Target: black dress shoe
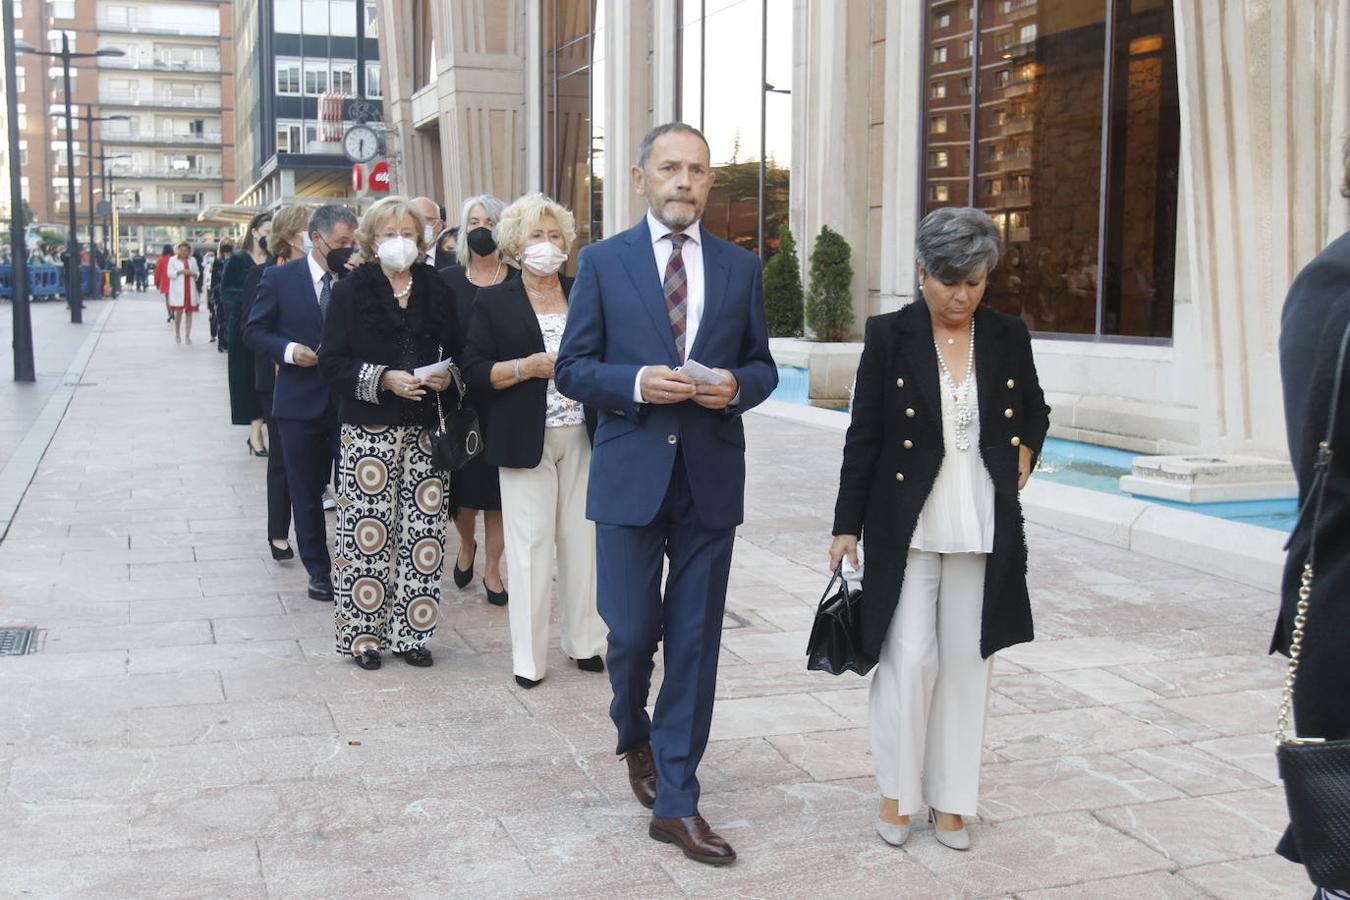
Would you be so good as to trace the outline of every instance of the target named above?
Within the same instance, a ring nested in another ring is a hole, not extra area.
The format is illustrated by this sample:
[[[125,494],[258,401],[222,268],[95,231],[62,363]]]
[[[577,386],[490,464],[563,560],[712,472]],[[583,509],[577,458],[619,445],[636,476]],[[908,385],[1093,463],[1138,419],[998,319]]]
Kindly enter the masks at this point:
[[[649,836],[655,840],[673,844],[680,847],[686,857],[697,862],[715,866],[727,865],[736,861],[736,853],[725,839],[712,830],[702,815],[678,818],[663,818],[653,817],[649,825]]]
[[[420,647],[395,655],[401,655],[407,664],[416,667],[428,667],[433,665],[433,659],[429,650],[424,647]]]
[[[273,560],[278,561],[284,561],[293,559],[295,554],[293,549],[288,545],[284,548],[279,548],[269,540],[268,544]]]
[[[326,576],[311,576],[308,585],[308,597],[314,600],[324,602],[332,602],[334,598],[331,580]]]
[[[359,667],[365,670],[375,670],[381,668],[382,663],[382,659],[378,650],[371,648],[367,648],[359,654],[354,656],[354,660]]]
[[[507,590],[495,591],[488,588],[484,584],[487,602],[492,605],[500,607],[508,605],[509,597]]]
[[[536,680],[531,679],[518,675],[514,675],[515,679],[518,685],[525,689],[531,689],[542,683],[542,679]]]
[[[453,569],[453,580],[455,584],[459,589],[463,589],[472,581],[474,561],[476,557],[477,546],[475,542],[470,564],[467,570],[461,570],[458,566],[458,556],[456,559]]]
[[[600,673],[605,671],[604,663],[601,657],[597,655],[586,659],[579,659],[575,660],[578,669],[589,672]]]

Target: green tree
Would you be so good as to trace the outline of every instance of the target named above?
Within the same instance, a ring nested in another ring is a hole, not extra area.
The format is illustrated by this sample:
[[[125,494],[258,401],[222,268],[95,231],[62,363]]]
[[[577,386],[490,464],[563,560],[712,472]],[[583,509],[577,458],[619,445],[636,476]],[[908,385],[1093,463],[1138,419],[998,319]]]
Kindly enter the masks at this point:
[[[823,226],[811,254],[809,276],[810,284],[806,305],[807,320],[816,340],[827,342],[846,340],[853,321],[852,301],[850,288],[853,275],[850,247],[845,239],[827,226]]]
[[[802,334],[804,312],[803,293],[794,236],[785,223],[779,226],[778,236],[779,242],[778,250],[765,265],[763,276],[763,290],[770,334],[776,337],[796,337]]]

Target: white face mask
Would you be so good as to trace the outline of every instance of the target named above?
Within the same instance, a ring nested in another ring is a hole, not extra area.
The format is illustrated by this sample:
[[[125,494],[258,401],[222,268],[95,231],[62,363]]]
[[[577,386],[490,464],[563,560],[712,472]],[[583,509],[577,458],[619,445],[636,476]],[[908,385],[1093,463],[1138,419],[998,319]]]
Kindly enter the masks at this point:
[[[305,254],[311,253],[313,246],[312,240],[309,233],[302,233],[301,237],[302,247]]]
[[[418,249],[416,244],[412,239],[405,237],[386,238],[377,249],[377,254],[381,263],[393,271],[400,272],[407,270],[418,257]]]
[[[434,242],[435,236],[432,225],[425,225],[423,231],[424,241],[427,245],[431,245]]]
[[[532,273],[539,276],[546,276],[556,273],[568,258],[568,254],[548,240],[525,247],[521,254],[521,262],[523,267]]]

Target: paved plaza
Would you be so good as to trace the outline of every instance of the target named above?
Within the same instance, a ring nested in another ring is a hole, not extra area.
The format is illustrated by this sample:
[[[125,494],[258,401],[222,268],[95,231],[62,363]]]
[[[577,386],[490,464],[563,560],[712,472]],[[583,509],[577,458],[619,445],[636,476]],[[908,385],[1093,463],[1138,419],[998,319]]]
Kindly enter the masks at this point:
[[[43,628],[39,653],[0,660],[0,897],[886,897],[1148,898],[1301,898],[1312,894],[1302,870],[1271,854],[1285,818],[1272,741],[1281,663],[1265,655],[1277,599],[1274,594],[1043,527],[1029,526],[1031,588],[1038,640],[999,654],[988,723],[981,807],[968,854],[942,848],[924,826],[902,850],[883,845],[870,826],[877,805],[866,731],[866,682],[805,671],[804,646],[820,591],[842,440],[838,433],[761,414],[748,415],[748,520],[738,532],[712,740],[701,769],[704,814],[741,854],[729,870],[700,866],[646,837],[646,813],[633,799],[615,749],[606,677],[580,672],[555,649],[545,684],[526,692],[512,681],[506,611],[485,604],[480,579],[460,593],[447,578],[433,669],[414,669],[392,659],[371,673],[334,654],[332,608],[307,599],[299,562],[273,563],[265,539],[264,461],[246,455],[244,429],[229,425],[224,366],[200,315],[193,345],[175,346],[158,297],[128,293],[115,305],[0,550],[0,625]],[[91,304],[82,335],[98,330],[102,309]]]

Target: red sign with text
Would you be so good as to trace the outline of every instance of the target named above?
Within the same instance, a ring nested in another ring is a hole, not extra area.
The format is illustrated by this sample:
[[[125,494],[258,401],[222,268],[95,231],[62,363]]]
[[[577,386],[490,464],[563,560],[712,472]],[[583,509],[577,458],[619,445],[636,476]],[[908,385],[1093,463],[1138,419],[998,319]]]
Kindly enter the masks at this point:
[[[382,192],[386,192],[390,191],[390,175],[388,163],[382,160],[372,168],[369,178],[369,187],[371,191]]]

